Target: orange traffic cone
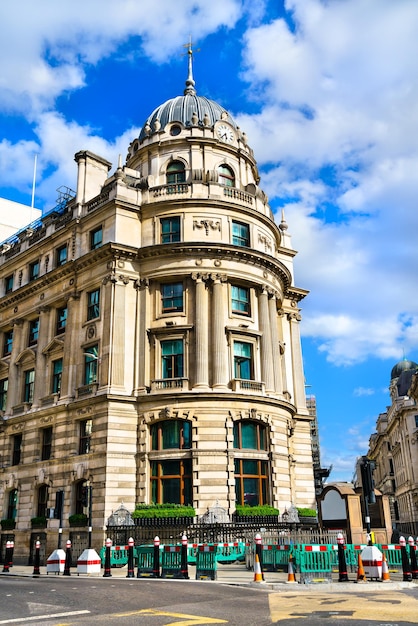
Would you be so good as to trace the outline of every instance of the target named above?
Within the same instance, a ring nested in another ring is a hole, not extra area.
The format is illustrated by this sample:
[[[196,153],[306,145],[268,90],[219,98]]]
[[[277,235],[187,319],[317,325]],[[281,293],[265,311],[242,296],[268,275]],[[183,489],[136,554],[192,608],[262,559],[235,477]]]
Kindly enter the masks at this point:
[[[258,583],[263,582],[263,578],[259,559],[258,554],[255,554],[254,571],[254,582]]]
[[[383,553],[382,568],[382,582],[390,582],[390,579],[388,567],[385,555]]]
[[[289,555],[288,572],[288,576],[287,583],[295,583],[297,582],[295,576],[293,566],[293,559],[292,554]]]
[[[361,555],[359,553],[358,558],[358,563],[357,578],[357,582],[367,582],[366,576],[365,573],[363,566]]]

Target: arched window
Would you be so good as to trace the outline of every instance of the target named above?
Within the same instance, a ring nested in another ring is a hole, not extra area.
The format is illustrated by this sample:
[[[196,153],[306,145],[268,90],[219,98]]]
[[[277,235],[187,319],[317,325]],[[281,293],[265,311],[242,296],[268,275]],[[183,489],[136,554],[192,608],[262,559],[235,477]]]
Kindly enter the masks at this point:
[[[150,429],[151,445],[151,451],[167,451],[167,458],[150,459],[150,467],[151,497],[153,502],[160,503],[192,504],[192,458],[183,458],[178,459],[178,451],[191,449],[191,422],[186,420],[164,420],[151,425]]]
[[[184,164],[180,161],[172,161],[168,166],[166,172],[166,180],[167,184],[173,184],[184,183],[186,178],[185,172],[185,168]]]
[[[154,450],[181,449],[191,449],[191,422],[184,420],[166,420],[152,424],[150,429],[151,441],[151,449]]]
[[[257,422],[245,420],[234,423],[235,472],[236,504],[253,506],[265,504],[269,504],[270,464],[267,454],[267,427]],[[246,455],[245,458],[240,458],[240,450],[259,452],[260,454],[256,454],[251,458]]]
[[[219,184],[228,187],[235,187],[235,176],[232,170],[229,166],[225,165],[221,165],[218,169],[219,180]]]

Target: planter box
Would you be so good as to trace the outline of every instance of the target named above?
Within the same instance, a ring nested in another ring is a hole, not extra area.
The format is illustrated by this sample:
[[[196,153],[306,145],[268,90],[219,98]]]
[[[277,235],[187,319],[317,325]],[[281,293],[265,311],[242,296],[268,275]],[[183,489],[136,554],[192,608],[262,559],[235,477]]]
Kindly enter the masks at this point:
[[[233,521],[240,523],[245,523],[254,525],[265,526],[278,525],[278,515],[270,515],[259,516],[241,515],[233,514]]]
[[[3,521],[1,524],[1,530],[4,531],[11,530],[15,529],[16,525],[16,522],[13,520],[6,520],[8,521]]]

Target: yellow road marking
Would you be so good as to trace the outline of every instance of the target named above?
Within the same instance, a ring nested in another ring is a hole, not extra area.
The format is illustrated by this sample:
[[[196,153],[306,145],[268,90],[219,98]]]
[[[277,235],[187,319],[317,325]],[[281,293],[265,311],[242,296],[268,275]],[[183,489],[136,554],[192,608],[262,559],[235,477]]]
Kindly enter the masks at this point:
[[[394,620],[415,621],[418,609],[418,600],[405,594],[389,592],[375,592],[369,596],[352,593],[340,594],[323,594],[319,592],[313,594],[299,593],[289,594],[274,593],[269,595],[270,616],[273,623],[288,619],[305,619],[314,613],[328,613],[327,619],[351,619],[355,620],[368,619],[389,621]]]
[[[170,622],[168,626],[194,626],[210,624],[224,624],[228,623],[227,620],[216,618],[211,618],[200,616],[176,613],[151,609],[143,609],[143,610],[114,614],[118,617],[123,617],[144,614],[158,616],[164,616],[176,618],[182,618],[182,621]]]

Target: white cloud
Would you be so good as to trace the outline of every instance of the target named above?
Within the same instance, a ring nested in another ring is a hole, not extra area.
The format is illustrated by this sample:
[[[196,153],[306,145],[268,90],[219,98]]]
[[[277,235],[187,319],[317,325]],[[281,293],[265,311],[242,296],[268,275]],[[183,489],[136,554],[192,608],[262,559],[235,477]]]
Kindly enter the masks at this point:
[[[53,105],[54,99],[63,93],[83,86],[85,64],[93,64],[114,51],[119,44],[131,36],[138,36],[138,54],[145,53],[157,62],[163,62],[187,40],[191,32],[195,38],[203,37],[223,26],[230,28],[239,20],[241,4],[238,0],[213,0],[209,3],[204,0],[179,0],[173,12],[172,0],[159,0],[158,8],[153,0],[141,0],[141,2],[104,0],[63,0],[54,3],[49,0],[24,1],[19,3],[1,3],[0,8],[1,35],[0,40],[0,58],[4,60],[0,74],[0,108],[11,111],[23,111],[32,115]]]
[[[317,340],[320,349],[333,364],[345,365],[363,361],[372,355],[384,358],[399,358],[401,345],[409,352],[418,349],[418,292],[413,288],[418,272],[418,250],[416,245],[418,181],[418,148],[416,142],[418,131],[418,76],[415,59],[418,55],[418,4],[403,0],[348,0],[344,2],[326,2],[319,0],[287,0],[295,26],[292,32],[285,21],[280,19],[249,30],[245,40],[246,76],[259,107],[258,115],[238,114],[239,125],[246,130],[263,171],[262,182],[274,206],[284,207],[294,247],[300,251],[295,262],[296,283],[312,292],[303,303],[302,333]]]
[[[371,388],[359,387],[353,390],[353,395],[356,397],[371,396],[375,394],[375,390]]]

